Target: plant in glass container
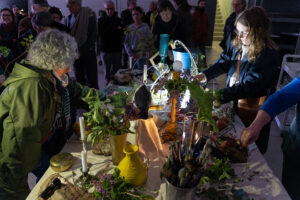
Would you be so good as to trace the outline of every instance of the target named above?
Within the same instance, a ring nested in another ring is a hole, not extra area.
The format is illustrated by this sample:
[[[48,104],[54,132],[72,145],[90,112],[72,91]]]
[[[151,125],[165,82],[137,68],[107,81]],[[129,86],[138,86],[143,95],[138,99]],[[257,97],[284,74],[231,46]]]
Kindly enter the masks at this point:
[[[109,136],[112,154],[113,162],[116,166],[124,156],[123,149],[126,143],[126,137],[127,133],[134,133],[129,130],[130,126],[129,120],[125,118],[125,109],[127,102],[128,94],[122,91],[122,90],[116,94],[108,97],[102,101],[95,89],[91,89],[89,93],[83,99],[89,106],[90,111],[83,114],[87,120],[88,126],[92,127],[91,130],[92,130],[88,137],[88,141],[92,141],[92,146],[98,143],[104,143],[105,140],[106,142]],[[131,110],[131,115],[138,115],[138,111],[133,107],[128,106]]]

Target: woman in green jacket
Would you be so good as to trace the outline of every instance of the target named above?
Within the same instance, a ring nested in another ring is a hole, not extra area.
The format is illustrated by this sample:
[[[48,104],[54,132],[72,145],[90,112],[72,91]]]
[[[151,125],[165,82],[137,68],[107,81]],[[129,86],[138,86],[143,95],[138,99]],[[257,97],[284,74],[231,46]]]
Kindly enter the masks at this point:
[[[68,123],[71,122],[70,115],[69,104],[72,99],[78,100],[88,92],[88,88],[69,80],[65,73],[70,72],[70,67],[78,56],[77,49],[77,45],[73,37],[52,28],[40,34],[30,48],[27,60],[20,64],[16,64],[10,76],[4,83],[5,88],[0,97],[0,192],[0,199],[25,199],[30,191],[27,183],[28,173],[32,171],[39,166],[44,145],[55,135],[53,129],[62,128],[67,129]],[[58,119],[64,115],[65,127],[57,127]],[[60,92],[65,88],[67,92]]]

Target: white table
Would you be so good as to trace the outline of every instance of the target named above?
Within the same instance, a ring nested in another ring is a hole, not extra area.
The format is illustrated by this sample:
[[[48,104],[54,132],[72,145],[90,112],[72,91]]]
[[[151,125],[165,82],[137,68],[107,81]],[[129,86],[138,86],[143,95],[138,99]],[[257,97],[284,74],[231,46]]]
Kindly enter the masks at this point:
[[[233,165],[236,174],[244,180],[236,185],[237,188],[242,188],[252,198],[256,199],[285,200],[289,200],[290,198],[280,181],[272,172],[264,158],[255,146],[249,150],[249,157],[247,163]],[[158,155],[154,151],[153,154],[149,154],[148,167],[148,177],[146,185],[149,192],[159,188],[159,193],[156,198],[158,200],[163,200],[165,195],[166,189],[165,183],[161,182],[160,173],[162,166],[165,161],[164,155]],[[73,184],[73,174],[80,175],[81,161],[81,154],[82,146],[80,141],[76,138],[70,140],[65,146],[62,152],[70,152],[76,159],[74,165],[68,171],[59,173]],[[114,167],[112,164],[110,156],[106,157],[107,156],[94,155],[89,149],[87,161],[93,165],[90,168],[89,173],[94,174],[105,168],[113,171]],[[33,200],[37,199],[39,190],[43,182],[51,175],[55,173],[50,167],[41,179],[33,189],[27,198],[29,200]],[[238,117],[235,117],[235,126],[236,134],[238,135],[244,127]],[[251,181],[248,180],[249,176],[253,173],[254,170],[260,173],[254,176]],[[168,148],[168,145],[163,145],[164,148]],[[234,129],[230,130],[233,134]]]

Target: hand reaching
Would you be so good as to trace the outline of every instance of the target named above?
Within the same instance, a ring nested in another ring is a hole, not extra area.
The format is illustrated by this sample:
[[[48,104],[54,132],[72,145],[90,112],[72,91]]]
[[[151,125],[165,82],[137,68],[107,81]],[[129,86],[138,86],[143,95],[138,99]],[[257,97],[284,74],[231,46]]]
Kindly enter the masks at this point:
[[[243,146],[247,146],[253,143],[258,139],[260,132],[260,131],[254,129],[254,128],[249,127],[242,130],[241,138],[241,141]]]

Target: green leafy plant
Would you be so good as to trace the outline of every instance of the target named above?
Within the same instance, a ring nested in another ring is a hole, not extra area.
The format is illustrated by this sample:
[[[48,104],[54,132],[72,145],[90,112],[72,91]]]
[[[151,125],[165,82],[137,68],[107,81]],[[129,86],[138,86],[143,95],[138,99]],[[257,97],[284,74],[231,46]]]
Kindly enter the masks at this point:
[[[95,187],[94,194],[95,200],[101,199],[106,200],[120,200],[118,199],[127,200],[150,200],[154,199],[152,196],[143,194],[143,193],[132,185],[126,182],[123,177],[120,176],[120,170],[116,167],[115,170],[113,174],[112,175],[108,174],[98,174],[93,182],[93,184]]]
[[[165,84],[165,88],[169,91],[167,92],[171,95],[174,93],[180,93],[185,92],[188,86],[188,83],[187,79],[182,79],[180,78],[176,80],[168,80]]]
[[[206,63],[205,62],[205,55],[200,52],[197,57],[197,61],[198,71],[204,71],[207,67]]]
[[[228,158],[224,158],[226,159],[215,159],[215,163],[209,168],[208,173],[208,177],[212,180],[220,181],[224,181],[224,180],[232,178],[235,174],[230,161]]]
[[[34,40],[34,36],[32,34],[28,34],[28,36],[27,34],[25,38],[24,36],[20,42],[20,45],[26,49],[26,51],[29,49]]]
[[[100,101],[100,97],[98,92],[94,89],[91,89],[87,95],[83,99],[89,106],[90,111],[83,114],[87,120],[88,126],[90,126],[92,131],[87,140],[92,141],[93,146],[101,140],[103,140],[109,135],[119,135],[127,133],[133,133],[129,130],[130,126],[130,122],[124,119],[125,107],[127,102],[128,94],[122,91],[114,95],[108,96],[106,100]]]
[[[8,57],[9,53],[10,55],[11,50],[9,48],[2,46],[0,46],[0,56],[5,58]]]
[[[213,131],[218,132],[219,132],[215,119],[214,119],[212,114],[213,108],[213,102],[216,101],[220,100],[221,96],[222,96],[218,90],[214,91],[206,89],[202,89],[204,88],[199,84],[197,80],[192,80],[188,85],[189,91],[190,89],[191,96],[198,108],[198,120],[201,120],[206,122],[212,125],[213,129]]]

